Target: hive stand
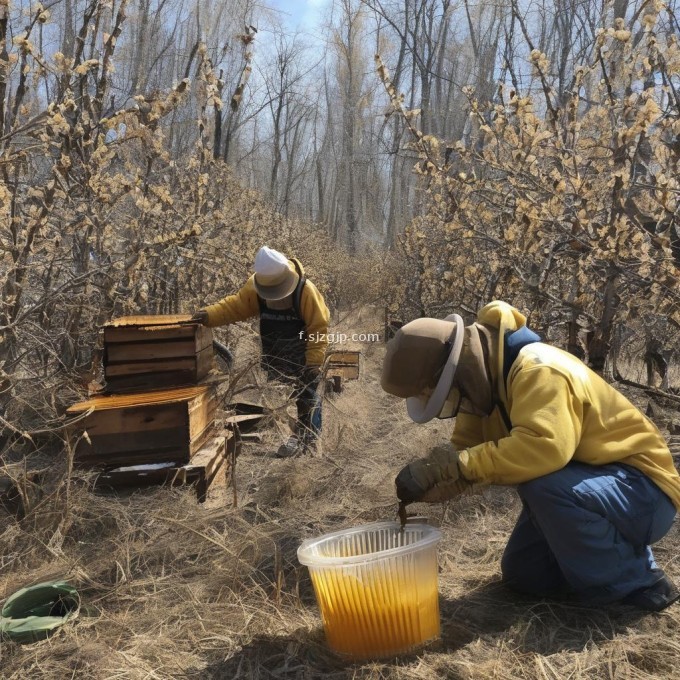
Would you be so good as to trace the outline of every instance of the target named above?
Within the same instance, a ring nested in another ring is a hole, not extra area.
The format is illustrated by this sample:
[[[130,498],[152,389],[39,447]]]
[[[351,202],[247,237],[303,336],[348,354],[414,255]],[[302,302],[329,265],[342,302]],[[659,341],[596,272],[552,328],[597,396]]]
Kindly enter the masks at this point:
[[[237,429],[226,430],[226,436],[217,436],[207,442],[187,464],[180,466],[168,463],[113,467],[103,471],[96,480],[96,487],[108,487],[116,489],[154,485],[165,485],[176,486],[194,483],[198,502],[202,503],[206,500],[208,489],[224,467],[226,484],[233,484],[236,459],[240,452],[241,445]]]

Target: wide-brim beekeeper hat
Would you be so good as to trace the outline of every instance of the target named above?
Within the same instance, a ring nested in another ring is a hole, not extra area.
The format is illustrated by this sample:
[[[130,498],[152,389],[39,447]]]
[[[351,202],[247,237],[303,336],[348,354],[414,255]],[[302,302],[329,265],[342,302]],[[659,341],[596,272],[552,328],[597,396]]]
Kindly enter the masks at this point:
[[[455,313],[443,319],[425,318],[417,319],[403,326],[388,343],[381,378],[381,386],[386,392],[405,399],[409,416],[416,422],[424,423],[436,417],[442,418],[451,417],[459,404],[460,394],[455,398],[450,397],[454,386],[454,379],[463,346],[464,326],[462,318]]]
[[[299,280],[299,274],[294,270],[286,256],[279,252],[264,245],[256,255],[254,266],[254,283],[257,294],[264,300],[281,300],[294,292]]]

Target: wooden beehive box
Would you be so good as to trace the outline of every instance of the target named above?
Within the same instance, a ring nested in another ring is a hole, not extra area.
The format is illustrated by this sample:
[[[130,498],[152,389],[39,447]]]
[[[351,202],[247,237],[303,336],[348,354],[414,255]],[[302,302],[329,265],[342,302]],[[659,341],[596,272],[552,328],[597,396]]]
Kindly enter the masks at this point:
[[[120,392],[138,389],[146,390],[156,388],[196,384],[210,372],[213,363],[212,330],[196,323],[190,323],[190,315],[158,315],[154,316],[130,316],[117,318],[103,326],[104,351],[103,364],[107,392]]]
[[[235,432],[228,432],[226,438],[222,436],[209,439],[187,464],[180,466],[171,462],[107,468],[98,477],[96,483],[97,487],[110,487],[114,489],[155,485],[169,485],[174,486],[194,483],[198,501],[203,502],[211,485],[224,465],[230,466],[235,456],[237,443]]]
[[[327,354],[325,362],[324,376],[327,382],[328,388],[335,392],[341,392],[343,382],[347,380],[354,380],[358,379],[360,371],[360,351],[352,351],[332,350]]]
[[[83,419],[71,427],[70,438],[75,446],[74,459],[77,463],[88,465],[120,465],[151,464],[159,462],[175,462],[183,464],[189,461],[207,439],[213,426],[216,406],[214,387],[207,384],[189,387],[121,395],[101,395],[73,405],[66,411],[69,416],[83,415]],[[80,436],[83,431],[87,433],[87,437]]]
[[[340,376],[342,380],[353,380],[359,378],[360,364],[360,351],[332,351],[328,353],[326,360],[326,378],[332,378],[336,376]]]

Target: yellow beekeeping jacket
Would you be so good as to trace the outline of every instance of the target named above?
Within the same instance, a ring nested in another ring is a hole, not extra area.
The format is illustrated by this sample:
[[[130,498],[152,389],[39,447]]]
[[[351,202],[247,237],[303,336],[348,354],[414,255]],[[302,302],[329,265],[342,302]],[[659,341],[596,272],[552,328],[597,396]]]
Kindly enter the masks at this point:
[[[303,286],[300,302],[300,314],[305,324],[306,331],[308,336],[305,353],[305,361],[307,366],[322,366],[328,343],[328,328],[330,313],[321,294],[313,283],[308,278]],[[217,303],[204,308],[208,315],[207,326],[214,327],[245,320],[260,315],[260,310],[258,297],[255,287],[253,274],[236,294],[225,297]],[[288,265],[294,270],[295,266],[290,260]],[[299,272],[304,273],[302,267],[298,261]]]
[[[499,384],[497,397],[505,407],[512,426],[509,434],[498,407],[487,417],[458,414],[452,440],[457,449],[468,451],[461,458],[460,467],[465,478],[479,483],[518,484],[559,470],[572,460],[593,465],[623,463],[639,469],[656,483],[680,510],[680,478],[665,440],[655,425],[624,396],[574,356],[555,347],[540,342],[530,344],[521,349],[508,374],[506,386]],[[525,323],[525,318],[511,306],[497,300],[480,311],[477,321],[499,329],[499,355],[497,365],[493,367],[495,382],[502,383],[504,330],[515,330]]]

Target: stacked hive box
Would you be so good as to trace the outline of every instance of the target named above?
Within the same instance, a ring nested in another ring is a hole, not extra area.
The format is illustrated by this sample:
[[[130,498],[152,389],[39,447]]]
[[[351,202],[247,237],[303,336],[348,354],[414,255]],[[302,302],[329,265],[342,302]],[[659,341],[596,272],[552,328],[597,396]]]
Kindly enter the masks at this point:
[[[237,433],[231,432],[225,441],[224,436],[216,437],[214,428],[216,404],[214,386],[201,382],[208,374],[212,365],[212,333],[209,329],[194,323],[185,315],[124,317],[115,320],[103,327],[105,393],[69,407],[67,414],[82,417],[71,433],[77,435],[73,459],[77,464],[101,468],[99,483],[114,486],[132,486],[160,483],[178,484],[195,482],[199,500],[204,500],[207,489],[221,468],[228,453],[231,461],[236,453]]]
[[[158,316],[135,316],[118,318],[103,327],[104,351],[104,374],[108,393],[119,393],[124,391],[174,386],[195,385],[209,373],[213,358],[211,329],[190,322],[190,317],[183,315],[162,315]]]

